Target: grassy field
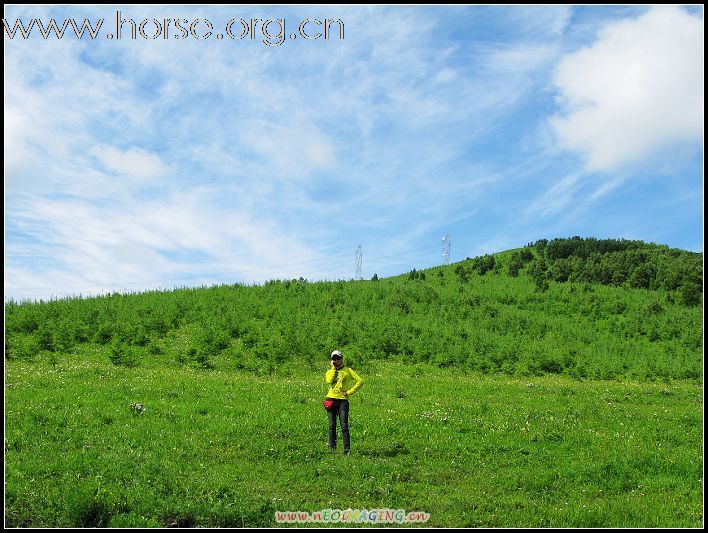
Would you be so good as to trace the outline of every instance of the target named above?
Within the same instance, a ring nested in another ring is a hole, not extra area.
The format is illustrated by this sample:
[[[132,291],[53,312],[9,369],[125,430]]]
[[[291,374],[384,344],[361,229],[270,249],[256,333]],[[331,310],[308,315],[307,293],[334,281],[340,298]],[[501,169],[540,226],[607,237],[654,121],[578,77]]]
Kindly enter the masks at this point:
[[[155,358],[133,368],[111,364],[106,345],[82,344],[74,352],[36,361],[9,360],[5,370],[5,425],[6,526],[275,526],[274,511],[317,511],[323,509],[401,509],[431,513],[427,526],[700,527],[703,521],[702,486],[702,385],[695,381],[666,380],[655,382],[575,380],[561,375],[534,376],[484,375],[453,368],[374,361],[356,369],[367,382],[351,402],[352,455],[330,454],[326,444],[327,421],[321,402],[327,387],[322,380],[327,366],[326,353],[321,364],[287,362],[261,374],[240,370],[218,359],[213,369],[205,370]],[[136,402],[145,406],[141,414],[130,405]]]

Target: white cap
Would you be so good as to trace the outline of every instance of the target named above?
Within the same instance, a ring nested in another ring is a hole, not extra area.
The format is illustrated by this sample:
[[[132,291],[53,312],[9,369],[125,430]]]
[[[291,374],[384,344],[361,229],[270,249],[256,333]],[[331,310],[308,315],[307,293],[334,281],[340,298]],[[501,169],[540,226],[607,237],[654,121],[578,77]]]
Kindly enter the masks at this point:
[[[331,354],[331,358],[341,358],[343,357],[342,352],[338,350],[334,350]]]

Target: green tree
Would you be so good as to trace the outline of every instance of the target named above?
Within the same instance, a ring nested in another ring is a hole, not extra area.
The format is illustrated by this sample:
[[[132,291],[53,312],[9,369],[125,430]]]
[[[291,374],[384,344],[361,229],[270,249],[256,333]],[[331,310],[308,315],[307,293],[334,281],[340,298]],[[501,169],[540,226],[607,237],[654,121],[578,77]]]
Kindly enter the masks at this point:
[[[464,266],[465,265],[459,264],[455,267],[454,271],[455,273],[459,278],[462,283],[465,283],[469,281],[469,270]]]
[[[513,277],[518,277],[520,270],[524,267],[524,262],[519,252],[515,250],[511,255],[508,267],[508,271],[509,275]]]
[[[530,264],[528,272],[534,282],[535,286],[537,292],[544,292],[549,289],[548,278],[548,268],[546,262],[543,257],[540,257]]]
[[[680,289],[681,295],[681,300],[684,305],[689,306],[695,306],[701,304],[702,294],[702,290],[701,286],[696,283],[689,281],[685,281],[682,285]]]
[[[629,283],[633,288],[642,288],[647,289],[651,287],[652,283],[656,276],[656,268],[651,263],[645,263],[634,270],[630,276]]]
[[[484,256],[478,257],[473,260],[472,265],[472,269],[477,271],[481,275],[483,275],[490,271],[494,269],[495,265],[495,259],[493,255],[485,254]]]

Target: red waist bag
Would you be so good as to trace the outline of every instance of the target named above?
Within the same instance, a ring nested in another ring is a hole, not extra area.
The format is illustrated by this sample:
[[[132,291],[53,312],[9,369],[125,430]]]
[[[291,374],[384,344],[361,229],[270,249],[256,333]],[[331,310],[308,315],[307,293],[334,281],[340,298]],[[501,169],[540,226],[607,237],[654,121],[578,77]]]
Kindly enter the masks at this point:
[[[331,411],[333,408],[334,404],[334,400],[329,398],[326,398],[323,403],[324,407],[327,411]]]

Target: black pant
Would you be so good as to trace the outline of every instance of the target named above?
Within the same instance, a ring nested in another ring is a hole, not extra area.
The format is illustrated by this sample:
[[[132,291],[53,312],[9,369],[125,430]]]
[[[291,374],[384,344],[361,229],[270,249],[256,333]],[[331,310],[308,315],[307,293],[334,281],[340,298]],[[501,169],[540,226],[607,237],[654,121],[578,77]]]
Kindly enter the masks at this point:
[[[350,449],[350,437],[348,420],[349,414],[349,400],[333,399],[334,404],[332,409],[328,411],[329,425],[329,447],[332,449],[336,449],[336,439],[337,417],[339,417],[344,445],[344,453],[348,453]]]

